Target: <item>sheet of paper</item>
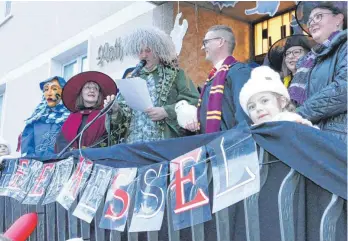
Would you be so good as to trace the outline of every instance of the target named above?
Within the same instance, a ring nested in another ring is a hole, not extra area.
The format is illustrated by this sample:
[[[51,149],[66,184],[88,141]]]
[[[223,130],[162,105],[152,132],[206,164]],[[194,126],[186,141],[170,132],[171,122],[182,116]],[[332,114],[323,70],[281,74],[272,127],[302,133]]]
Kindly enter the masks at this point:
[[[143,79],[139,77],[138,77],[133,78],[121,79],[116,79],[116,83],[118,88],[120,92],[124,98],[128,106],[133,109],[136,110],[144,112],[147,108],[153,107],[153,104],[147,87],[146,80]]]

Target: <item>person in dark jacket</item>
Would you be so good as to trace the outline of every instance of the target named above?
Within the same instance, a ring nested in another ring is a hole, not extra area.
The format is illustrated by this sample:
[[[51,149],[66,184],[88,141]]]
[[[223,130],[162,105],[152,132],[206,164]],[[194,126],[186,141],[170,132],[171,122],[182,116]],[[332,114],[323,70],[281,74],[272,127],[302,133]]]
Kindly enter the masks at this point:
[[[66,83],[64,79],[58,76],[55,76],[40,83],[40,89],[42,90],[43,94],[41,102],[36,108],[31,117],[26,120],[26,125],[21,135],[20,145],[22,156],[26,156],[39,157],[44,159],[48,159],[54,155],[54,147],[56,138],[63,124],[70,114],[70,110],[66,109],[61,100],[62,89]]]
[[[300,2],[297,11],[297,20],[304,30],[311,34],[313,38],[317,43],[307,55],[300,59],[297,65],[297,71],[289,88],[289,93],[292,100],[298,107],[296,112],[321,128],[319,129],[332,133],[342,141],[347,142],[347,41],[346,19],[347,9],[347,1],[341,2]]]
[[[217,25],[210,28],[206,34],[203,43],[202,49],[206,54],[206,60],[210,61],[215,66],[210,72],[200,95],[197,113],[198,124],[193,123],[186,128],[192,131],[199,130],[200,133],[210,133],[227,130],[233,128],[239,123],[245,120],[251,122],[242,109],[239,102],[239,94],[242,87],[248,80],[250,76],[251,68],[246,64],[238,62],[232,55],[235,45],[235,38],[231,28],[223,25]]]
[[[104,123],[105,121],[105,116],[102,116],[95,121],[88,129],[84,130],[84,128],[92,119],[98,115],[103,106],[103,100],[107,95],[116,94],[117,88],[115,83],[112,78],[105,74],[95,71],[87,71],[76,75],[71,78],[63,89],[62,98],[64,105],[72,112],[62,127],[62,130],[58,136],[56,142],[56,152],[61,152],[83,129],[84,131],[81,140],[81,148],[88,147],[103,147],[107,145],[107,134]],[[77,139],[69,149],[77,149],[80,145]]]

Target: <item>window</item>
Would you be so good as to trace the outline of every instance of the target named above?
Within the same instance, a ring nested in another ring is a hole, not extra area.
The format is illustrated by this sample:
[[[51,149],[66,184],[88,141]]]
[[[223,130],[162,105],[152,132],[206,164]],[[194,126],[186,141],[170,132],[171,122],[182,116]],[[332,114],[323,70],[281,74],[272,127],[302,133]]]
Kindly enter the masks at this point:
[[[292,11],[272,18],[256,24],[254,27],[255,43],[254,41],[255,51],[255,56],[266,54],[271,46],[280,39],[291,35],[291,29],[290,22],[291,24],[292,15],[295,16],[295,11]]]
[[[63,66],[63,71],[62,69],[64,79],[67,81],[72,77],[77,74],[88,70],[88,62],[87,64],[88,59],[87,56],[84,55],[77,58],[64,65]]]
[[[3,99],[4,95],[2,94],[0,94],[0,132],[1,130],[1,126],[2,120],[1,122],[2,118],[1,120],[2,116],[1,113],[2,115],[3,103]]]
[[[5,1],[5,10],[4,17],[6,17],[10,15],[11,13],[11,1]]]

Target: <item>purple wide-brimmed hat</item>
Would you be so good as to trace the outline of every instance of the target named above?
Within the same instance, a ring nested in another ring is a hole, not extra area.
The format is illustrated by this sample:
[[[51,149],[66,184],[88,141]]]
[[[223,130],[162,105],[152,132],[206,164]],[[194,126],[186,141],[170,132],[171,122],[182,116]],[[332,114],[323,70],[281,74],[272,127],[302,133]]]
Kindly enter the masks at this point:
[[[312,10],[316,8],[322,8],[331,10],[334,14],[338,14],[340,13],[344,15],[344,24],[343,29],[346,29],[347,25],[347,1],[302,1],[297,4],[296,11],[296,20],[301,28],[308,34],[310,35],[307,25],[308,21],[310,15]]]

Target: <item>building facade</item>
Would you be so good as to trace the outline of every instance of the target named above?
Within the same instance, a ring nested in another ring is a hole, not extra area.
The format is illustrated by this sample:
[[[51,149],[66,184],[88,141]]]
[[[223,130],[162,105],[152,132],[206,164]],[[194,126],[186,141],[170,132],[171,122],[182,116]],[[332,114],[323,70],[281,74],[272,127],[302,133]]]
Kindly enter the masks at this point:
[[[188,22],[188,28],[183,40],[182,47],[179,57],[179,63],[197,86],[202,86],[211,68],[211,63],[205,61],[205,53],[201,49],[203,36],[211,26],[218,24],[228,25],[233,29],[236,40],[236,46],[233,54],[239,61],[248,62],[263,58],[269,47],[281,37],[281,33],[286,36],[290,35],[290,18],[295,5],[291,2],[280,2],[279,9],[276,15],[272,17],[264,14],[257,14],[247,15],[243,13],[255,6],[256,1],[244,2],[239,2],[232,7],[219,8],[211,2],[148,2],[144,1],[78,2],[60,1],[46,2],[16,2],[6,1],[0,3],[0,133],[11,145],[13,151],[17,144],[19,136],[25,125],[25,121],[31,114],[41,100],[42,93],[39,87],[40,82],[52,76],[58,75],[64,77],[68,81],[70,77],[82,71],[95,70],[108,74],[114,79],[121,78],[124,70],[136,64],[138,60],[123,56],[121,41],[121,37],[139,26],[156,26],[169,34],[173,28],[176,16],[180,11],[182,15],[180,22],[185,18]]]
[[[164,4],[160,6],[147,2],[56,2],[0,2],[0,14],[5,13],[0,19],[0,135],[10,142],[14,155],[20,155],[14,152],[18,138],[25,125],[25,119],[28,118],[41,100],[42,93],[39,87],[40,82],[54,75],[62,76],[67,80],[72,76],[82,71],[95,70],[108,74],[113,78],[121,78],[125,69],[136,64],[137,60],[129,58],[111,60],[107,51],[116,44],[118,38],[138,26],[156,26],[169,33],[173,23],[173,9],[171,4]]]

